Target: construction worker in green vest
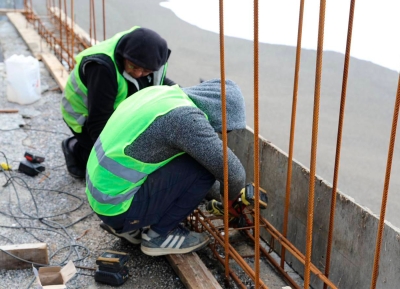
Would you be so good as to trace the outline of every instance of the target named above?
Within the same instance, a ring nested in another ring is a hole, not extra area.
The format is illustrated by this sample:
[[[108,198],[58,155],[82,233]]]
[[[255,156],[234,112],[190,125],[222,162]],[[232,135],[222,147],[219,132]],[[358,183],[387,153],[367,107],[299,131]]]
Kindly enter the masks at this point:
[[[90,206],[102,221],[101,228],[134,244],[141,244],[141,249],[145,254],[155,256],[159,255],[187,253],[203,248],[209,241],[207,234],[189,231],[182,223],[193,210],[198,207],[216,180],[223,181],[224,177],[223,152],[223,145],[218,133],[222,132],[221,80],[212,79],[191,87],[181,88],[177,85],[171,86],[155,86],[143,89],[128,98],[112,115],[93,147],[87,165],[86,192]],[[244,98],[238,86],[231,79],[225,82],[226,98],[227,131],[246,128]],[[246,174],[241,162],[228,147],[228,199],[231,206],[245,186]]]
[[[76,55],[76,64],[68,79],[62,101],[61,108],[63,119],[74,135],[62,141],[62,149],[65,157],[67,169],[70,175],[77,178],[84,178],[87,160],[94,143],[103,129],[108,120],[114,111],[127,97],[144,88],[156,85],[174,85],[175,83],[166,77],[167,61],[171,52],[168,48],[167,43],[160,35],[149,29],[135,26],[89,48]]]

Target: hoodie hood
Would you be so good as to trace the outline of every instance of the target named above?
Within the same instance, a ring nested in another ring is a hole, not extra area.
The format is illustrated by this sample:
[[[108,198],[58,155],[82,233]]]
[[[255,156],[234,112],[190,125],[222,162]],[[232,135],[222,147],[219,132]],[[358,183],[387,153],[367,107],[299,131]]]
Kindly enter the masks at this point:
[[[168,48],[167,43],[158,33],[146,28],[138,28],[123,36],[116,47],[116,56],[121,61],[126,59],[139,66],[145,69],[148,69],[154,71],[158,71],[167,61],[171,52]]]
[[[222,131],[222,110],[221,87],[221,79],[210,79],[212,80],[205,81],[195,86],[183,88],[182,89],[196,105],[201,110],[206,114],[211,125],[215,131],[221,133]],[[231,80],[226,80],[226,101],[227,123],[227,130],[229,131],[237,129],[242,129],[246,128],[244,98],[239,87]]]

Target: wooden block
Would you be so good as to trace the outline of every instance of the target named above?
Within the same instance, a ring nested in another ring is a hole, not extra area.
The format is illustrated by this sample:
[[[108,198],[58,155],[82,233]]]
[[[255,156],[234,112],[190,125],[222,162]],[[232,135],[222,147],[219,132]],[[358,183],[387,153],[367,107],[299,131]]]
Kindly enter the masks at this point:
[[[0,113],[17,113],[20,111],[17,109],[0,109]]]
[[[222,288],[220,285],[195,252],[184,254],[176,254],[166,255],[167,259],[174,270],[181,280],[184,285],[189,289],[201,289]]]
[[[32,268],[32,264],[21,261],[9,255],[3,251],[8,252],[22,259],[41,264],[49,264],[49,260],[47,247],[47,243],[36,243],[32,244],[22,244],[12,245],[0,246],[0,269],[15,269]]]

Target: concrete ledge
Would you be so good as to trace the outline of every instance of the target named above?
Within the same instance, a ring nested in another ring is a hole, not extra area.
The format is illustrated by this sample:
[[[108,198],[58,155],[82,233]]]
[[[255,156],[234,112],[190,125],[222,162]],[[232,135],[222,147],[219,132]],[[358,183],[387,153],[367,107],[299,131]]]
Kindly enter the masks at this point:
[[[378,218],[367,209],[354,202],[350,197],[338,192],[335,216],[335,222],[331,258],[330,280],[340,288],[370,288],[377,232],[379,222]],[[260,186],[267,190],[269,199],[268,207],[263,215],[277,230],[282,231],[285,199],[288,157],[284,152],[266,140],[260,137]],[[288,239],[305,255],[308,198],[310,174],[307,168],[294,160],[292,166],[292,175],[288,230]],[[324,272],[327,241],[329,226],[329,217],[332,187],[328,182],[317,176],[315,180],[315,194],[312,263]],[[383,243],[380,262],[380,270],[377,288],[398,288],[400,283],[400,231],[386,222],[384,232]],[[253,181],[253,157],[254,139],[253,130],[249,129],[239,131],[235,131],[229,134],[228,145],[241,160],[246,170],[248,181]],[[300,275],[304,276],[304,266],[287,252],[286,260]],[[322,282],[311,273],[311,285],[315,288],[322,288]],[[267,233],[262,230],[265,240],[269,240]],[[275,246],[279,255],[281,246]]]

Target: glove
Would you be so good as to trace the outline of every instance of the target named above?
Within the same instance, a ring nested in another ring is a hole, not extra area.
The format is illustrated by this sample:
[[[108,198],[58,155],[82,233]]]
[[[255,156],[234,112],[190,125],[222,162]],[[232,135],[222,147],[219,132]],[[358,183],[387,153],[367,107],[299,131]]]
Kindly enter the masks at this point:
[[[216,216],[223,216],[224,214],[224,210],[223,203],[220,202],[214,199],[207,203],[206,208],[207,212]],[[230,200],[232,201],[228,201],[228,210],[230,218],[230,222],[233,218],[239,217],[239,205],[241,205],[235,201],[237,200]]]
[[[244,209],[246,208],[250,209],[254,208],[255,197],[254,190],[254,184],[250,183],[243,188],[237,198],[232,200],[228,200],[228,210],[229,214],[232,218],[236,218],[241,216]],[[206,210],[210,213],[216,216],[223,216],[224,212],[223,203],[219,202],[215,200],[212,200],[206,204]],[[259,205],[260,209],[266,209],[268,202],[268,198],[265,190],[260,188],[259,201]]]

